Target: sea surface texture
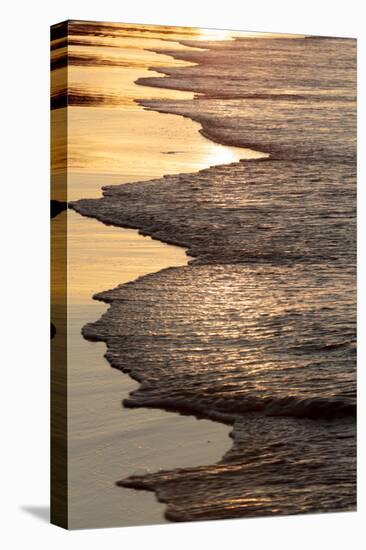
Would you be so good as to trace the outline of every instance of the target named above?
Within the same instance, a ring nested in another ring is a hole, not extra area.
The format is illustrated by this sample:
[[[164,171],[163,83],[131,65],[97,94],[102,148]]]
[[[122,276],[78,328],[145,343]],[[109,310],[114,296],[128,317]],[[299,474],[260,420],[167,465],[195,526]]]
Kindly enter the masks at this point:
[[[153,69],[165,76],[139,79],[138,84],[195,92],[193,100],[140,100],[144,107],[164,113],[179,114],[201,123],[204,136],[224,144],[249,148],[270,154],[268,159],[242,161],[189,174],[167,175],[160,179],[105,187],[103,198],[76,200],[70,206],[82,214],[112,225],[136,228],[158,240],[186,247],[192,258],[188,266],[166,269],[94,296],[111,306],[97,322],[85,325],[82,332],[87,339],[106,342],[108,362],[141,383],[124,402],[128,407],[153,407],[232,424],[233,447],[218,464],[133,476],[119,482],[121,486],[154,491],[167,506],[167,518],[177,521],[354,510],[356,503],[355,415],[356,411],[355,301],[356,127],[356,41],[331,38],[247,38],[214,42],[184,41],[195,50],[165,49],[164,53],[195,65]]]

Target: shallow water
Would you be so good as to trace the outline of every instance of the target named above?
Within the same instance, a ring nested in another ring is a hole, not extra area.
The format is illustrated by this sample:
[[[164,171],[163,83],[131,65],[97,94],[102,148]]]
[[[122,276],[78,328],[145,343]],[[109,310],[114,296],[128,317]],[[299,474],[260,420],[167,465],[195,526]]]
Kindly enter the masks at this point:
[[[125,402],[125,406],[159,408],[232,424],[234,445],[219,464],[132,476],[119,482],[122,487],[153,490],[166,505],[168,518],[176,521],[355,509],[355,164],[354,41],[326,39],[265,40],[255,38],[233,42],[201,43],[209,51],[168,51],[181,61],[176,71],[170,57],[168,69],[153,66],[170,77],[142,79],[138,82],[164,88],[162,96],[159,88],[145,88],[140,105],[166,114],[151,113],[151,123],[190,122],[170,114],[181,114],[202,124],[205,135],[223,143],[258,149],[271,154],[270,160],[252,160],[198,171],[203,158],[215,159],[211,166],[241,159],[239,149],[217,149],[217,156],[205,154],[206,140],[200,158],[192,156],[194,166],[179,162],[193,153],[185,147],[188,127],[169,127],[164,146],[159,145],[161,163],[147,162],[134,184],[106,187],[103,199],[82,199],[70,205],[79,212],[109,224],[137,228],[159,240],[185,247],[195,259],[189,266],[165,270],[97,295],[112,306],[99,320],[83,327],[85,337],[107,343],[109,363],[138,380],[140,385]],[[112,151],[111,174],[102,183],[125,183],[130,175],[121,169],[118,136],[124,109],[127,113],[129,100],[119,102],[113,73],[132,63],[102,49],[99,64],[93,59],[74,60],[84,73],[85,108],[78,83],[71,110],[85,140],[76,139],[72,172],[78,197],[97,197],[96,187],[87,195],[87,180],[78,173],[92,164],[98,184],[106,177],[102,158],[95,158],[99,141],[105,144],[105,152]],[[84,70],[103,65],[103,79],[110,73],[113,90],[87,89]],[[94,141],[101,113],[106,113],[108,132]],[[167,88],[184,89],[176,94],[199,92],[200,96],[166,98]],[[103,40],[114,40],[127,29],[102,29]],[[182,146],[171,147],[169,141],[177,134]],[[144,148],[153,137],[147,126]],[[184,65],[187,60],[201,64],[198,68]],[[135,167],[139,156],[128,152]],[[223,86],[216,86],[221,74]]]

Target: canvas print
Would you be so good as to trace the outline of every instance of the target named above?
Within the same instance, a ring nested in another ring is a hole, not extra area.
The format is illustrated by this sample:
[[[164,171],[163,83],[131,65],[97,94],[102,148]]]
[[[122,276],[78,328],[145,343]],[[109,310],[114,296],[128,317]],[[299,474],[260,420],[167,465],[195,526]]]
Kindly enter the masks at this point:
[[[51,27],[51,165],[52,300],[51,421],[51,522],[70,529],[317,513],[355,511],[356,503],[356,39],[72,20]]]

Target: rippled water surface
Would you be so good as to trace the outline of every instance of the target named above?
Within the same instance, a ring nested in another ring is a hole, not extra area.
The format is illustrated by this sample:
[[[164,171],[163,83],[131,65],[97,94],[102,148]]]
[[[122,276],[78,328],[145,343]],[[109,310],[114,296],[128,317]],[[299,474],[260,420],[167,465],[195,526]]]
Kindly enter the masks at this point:
[[[79,213],[116,226],[134,228],[161,241],[187,248],[193,259],[188,266],[165,269],[95,295],[110,306],[98,321],[85,324],[83,334],[88,340],[106,342],[108,363],[133,377],[140,385],[123,401],[127,407],[147,407],[179,412],[232,425],[233,447],[218,464],[129,476],[118,483],[123,487],[151,490],[167,505],[167,518],[177,521],[276,514],[348,510],[355,509],[355,415],[356,405],[355,340],[355,41],[344,39],[292,37],[249,37],[209,42],[205,33],[166,29],[165,41],[151,29],[75,24],[72,40],[71,74],[77,70],[70,100],[75,110],[75,128],[88,108],[94,125],[105,109],[110,134],[104,136],[106,151],[111,150],[110,176],[103,179],[108,163],[90,151],[98,151],[98,141],[75,142],[73,164],[77,192],[70,206]],[[201,125],[201,134],[228,147],[220,160],[220,153],[209,162],[179,169],[179,162],[195,152],[181,135],[171,135],[172,146],[159,151],[168,159],[160,174],[155,163],[144,165],[143,177],[128,179],[126,171],[119,182],[118,135],[125,130],[117,123],[132,104],[137,109],[146,108],[154,117],[182,115]],[[93,169],[99,183],[108,184],[101,199],[95,191],[87,195],[79,170]],[[119,79],[124,69],[129,91],[136,78],[142,91],[137,104],[133,104],[134,93],[122,97]],[[101,67],[110,87],[101,94],[102,85],[92,78],[94,67]],[[155,76],[147,73],[152,48],[164,54],[153,66]],[[144,53],[137,56],[136,45],[126,43],[138,32]],[[62,51],[54,67],[62,71]],[[253,149],[270,157],[257,159]],[[62,102],[62,89],[54,100]]]
[[[83,328],[87,338],[106,339],[108,346],[108,358],[113,365],[132,374],[144,383],[127,402],[131,405],[164,406],[175,409],[191,409],[213,417],[223,415],[235,419],[235,414],[258,410],[270,415],[319,416],[342,416],[355,413],[354,358],[354,295],[349,290],[349,273],[331,272],[323,265],[258,266],[239,264],[235,265],[193,266],[165,270],[96,296],[114,304],[98,322]],[[341,295],[335,303],[335,286]]]

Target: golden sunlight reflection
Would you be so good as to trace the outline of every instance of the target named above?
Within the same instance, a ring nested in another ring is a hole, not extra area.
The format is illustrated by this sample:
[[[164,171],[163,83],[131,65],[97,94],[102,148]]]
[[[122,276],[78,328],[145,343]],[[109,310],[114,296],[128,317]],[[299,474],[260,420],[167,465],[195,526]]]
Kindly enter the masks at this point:
[[[234,31],[227,30],[213,29],[199,29],[199,36],[198,38],[202,40],[232,40],[233,35]]]
[[[222,146],[214,144],[211,148],[212,149],[208,148],[207,154],[203,156],[203,161],[209,166],[213,166],[232,163],[237,162],[243,159],[250,160],[248,159],[265,158],[270,155],[261,152],[250,149],[239,148],[237,147]]]

